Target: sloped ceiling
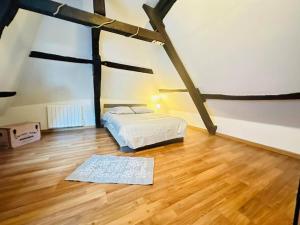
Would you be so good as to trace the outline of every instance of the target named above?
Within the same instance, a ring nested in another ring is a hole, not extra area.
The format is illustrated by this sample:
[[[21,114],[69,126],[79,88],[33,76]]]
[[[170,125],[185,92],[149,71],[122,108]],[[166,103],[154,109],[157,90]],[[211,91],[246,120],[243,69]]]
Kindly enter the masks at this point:
[[[204,93],[243,94],[276,94],[300,91],[300,78],[299,74],[300,48],[299,42],[300,38],[299,14],[300,2],[295,0],[262,0],[231,0],[227,1],[219,0],[196,0],[182,1],[178,0],[165,19],[166,28],[177,50],[197,87]],[[31,73],[28,67],[32,68],[28,62],[28,52],[34,48],[51,52],[51,44],[40,46],[36,39],[37,30],[40,26],[41,16],[21,11],[10,27],[6,29],[0,42],[0,90],[14,90],[29,93],[35,81],[29,80],[21,74],[23,70]],[[250,102],[222,101],[210,100],[206,104],[212,115],[300,128],[300,101]],[[183,84],[162,47],[150,44],[145,44],[146,48],[143,53],[132,54],[135,56],[141,54],[146,66],[152,67],[157,75],[157,87],[164,88],[184,88]],[[107,2],[107,16],[133,24],[149,28],[148,19],[142,9],[143,2],[155,7],[157,0],[134,1],[130,0],[112,0]],[[188,94],[181,93],[179,94],[168,94],[168,105],[170,109],[191,112],[197,112]],[[61,46],[62,54],[74,54],[79,57],[87,55],[90,46],[84,43],[86,51],[79,51],[77,47],[72,49]],[[76,7],[92,11],[92,1],[75,0],[66,1],[60,0]],[[118,48],[115,44],[109,43],[114,38],[104,32],[109,44],[102,47],[107,53],[111,47]],[[30,103],[30,93],[24,98],[17,98],[14,104],[18,105]],[[110,54],[111,57],[121,58],[119,62],[130,63],[135,61],[130,58],[130,51],[127,52],[128,59],[124,59],[117,54]],[[11,100],[0,99],[0,111],[8,107]],[[129,40],[128,47],[135,45],[135,40]],[[89,37],[80,33],[80,37],[88,39]],[[91,90],[89,85],[88,92],[90,98]],[[91,41],[78,39],[78,42]],[[42,36],[43,29],[38,30]],[[19,86],[20,82],[27,85]],[[139,45],[139,49],[145,48]]]
[[[197,87],[204,93],[213,93],[237,95],[258,94],[280,94],[300,91],[300,47],[299,43],[300,37],[299,15],[300,2],[293,0],[282,1],[278,0],[246,0],[242,1],[236,0],[225,1],[219,0],[191,0],[189,1],[177,1],[165,19],[166,28],[178,52]],[[209,100],[207,105],[212,115],[252,121],[296,127],[300,128],[300,101],[276,101],[252,102]],[[169,60],[162,50],[156,49],[154,54],[159,56],[154,64],[158,66],[154,69],[159,73],[159,84],[161,88],[184,88],[183,84],[174,69],[169,64]],[[191,112],[197,112],[187,94],[180,93],[167,95],[170,109]]]
[[[23,11],[31,20],[17,19],[22,16],[19,12],[17,17],[10,26],[11,32],[7,29],[5,30],[7,39],[2,38],[0,42],[6,48],[0,48],[3,53],[10,52],[12,56],[7,62],[7,71],[12,70],[13,63],[20,63],[19,69],[13,68],[15,72],[14,78],[11,85],[8,89],[12,89],[17,91],[17,96],[10,99],[9,105],[3,103],[1,108],[3,112],[11,106],[18,106],[40,104],[51,102],[66,101],[73,101],[93,98],[92,65],[83,65],[30,58],[28,56],[31,50],[39,51],[82,58],[91,58],[91,38],[90,28],[61,20],[28,12]],[[151,44],[124,37],[106,32],[102,32],[100,45],[103,60],[108,60],[135,65],[145,66],[151,68],[151,64],[147,57],[148,51],[146,50]],[[102,97],[107,98],[136,98],[138,91],[148,95],[153,92],[153,78],[150,76],[143,76],[120,70],[110,70],[103,67],[103,74]],[[145,26],[148,20],[142,9],[142,4],[145,2],[126,0],[115,0],[113,1],[106,1],[107,16],[126,22],[141,26]],[[55,0],[77,8],[92,12],[93,10],[93,0]],[[9,40],[15,35],[21,38],[27,38],[26,47],[17,45],[17,40],[9,45]],[[19,26],[23,27],[23,31],[19,33],[14,30]],[[5,79],[6,70],[0,75],[1,79]],[[126,89],[122,92],[124,84],[128,84]],[[150,1],[149,3],[154,6],[156,1]],[[137,91],[128,91],[134,87]],[[1,100],[3,102],[8,102],[8,100]],[[16,52],[22,50],[20,54]],[[0,67],[3,68],[1,62],[0,63]],[[20,57],[16,57],[17,53]]]
[[[22,68],[22,73],[19,78],[21,85],[18,86],[18,94],[14,99],[12,106],[16,106],[40,104],[51,102],[86,99],[93,98],[92,66],[90,65],[60,62],[55,61],[31,58],[26,55],[24,64]],[[76,24],[46,16],[41,15],[40,22],[34,37],[34,41],[30,47],[30,50],[88,59],[91,58],[91,35],[90,28]],[[74,7],[88,11],[92,11],[93,7],[92,1],[72,0],[59,1]],[[36,14],[31,13],[32,16]]]
[[[4,30],[0,43],[0,91],[17,91],[19,85],[20,79],[22,72],[22,68],[26,60],[30,50],[33,41],[35,36],[36,30],[39,24],[40,15],[32,15],[26,11],[20,10],[14,20],[9,27]],[[10,106],[14,98],[0,98],[0,115]]]
[[[33,90],[40,90],[42,87],[42,82],[47,82],[47,79],[42,81],[31,75],[38,69],[34,67],[28,70],[31,64],[28,56],[34,45],[38,45],[37,40],[37,36],[44,18],[44,16],[20,9],[11,24],[4,31],[0,41],[0,90],[5,91],[17,91],[17,96],[9,98],[5,98],[0,99],[0,116],[3,115],[8,108],[15,105],[22,105],[30,103],[32,99],[36,98],[37,96]],[[69,5],[87,10],[91,10],[92,4],[85,4],[80,0],[68,2]],[[31,94],[26,95],[27,92],[23,95],[28,85],[30,85]],[[51,47],[51,43],[48,43],[47,47]],[[54,89],[52,93],[56,93]],[[54,39],[53,42],[58,41]],[[45,72],[45,67],[43,69]]]

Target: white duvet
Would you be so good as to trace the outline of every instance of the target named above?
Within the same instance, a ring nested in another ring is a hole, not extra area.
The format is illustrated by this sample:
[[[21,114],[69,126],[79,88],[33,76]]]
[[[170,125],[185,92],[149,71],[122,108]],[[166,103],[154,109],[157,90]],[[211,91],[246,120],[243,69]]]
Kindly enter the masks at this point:
[[[103,119],[105,122],[106,126],[112,127],[124,144],[129,147],[133,149],[139,148],[144,146],[153,144],[173,139],[178,138],[184,137],[187,124],[185,120],[175,117],[167,115],[154,113],[136,114],[113,114],[108,112],[104,114]]]

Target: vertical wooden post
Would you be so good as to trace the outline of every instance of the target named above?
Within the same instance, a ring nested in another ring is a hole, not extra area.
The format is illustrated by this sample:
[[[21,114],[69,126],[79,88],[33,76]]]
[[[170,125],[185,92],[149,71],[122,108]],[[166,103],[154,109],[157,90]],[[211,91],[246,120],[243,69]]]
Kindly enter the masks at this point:
[[[99,29],[92,28],[92,49],[93,69],[93,73],[94,95],[94,100],[95,118],[96,128],[100,128],[102,127],[101,122],[101,104],[100,100],[101,94],[101,72],[102,74],[101,65],[101,57],[99,53],[99,46],[100,34],[101,30]],[[105,11],[105,0],[93,0],[94,8],[94,13],[99,14],[105,16],[106,12]]]

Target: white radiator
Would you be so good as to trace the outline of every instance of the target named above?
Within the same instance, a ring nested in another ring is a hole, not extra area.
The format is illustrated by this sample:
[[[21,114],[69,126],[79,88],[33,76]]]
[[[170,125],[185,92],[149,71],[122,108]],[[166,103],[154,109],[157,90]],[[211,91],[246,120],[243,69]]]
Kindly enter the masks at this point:
[[[48,129],[49,128],[60,128],[77,127],[84,126],[82,107],[81,105],[60,104],[49,104],[51,105],[47,105]]]

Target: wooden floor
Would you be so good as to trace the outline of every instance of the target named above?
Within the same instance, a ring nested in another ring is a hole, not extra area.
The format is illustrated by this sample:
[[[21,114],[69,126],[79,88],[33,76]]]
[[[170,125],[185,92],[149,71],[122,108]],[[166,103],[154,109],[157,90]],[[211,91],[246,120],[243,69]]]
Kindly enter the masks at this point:
[[[0,150],[0,224],[42,224],[65,225],[90,224],[129,225],[138,224],[142,225],[157,224],[186,225],[184,224],[223,225],[235,224],[240,225],[291,225],[292,221],[296,194],[300,171],[300,161],[289,157],[270,152],[220,137],[210,136],[197,130],[189,129],[185,142],[126,155],[151,157],[155,157],[155,172],[154,185],[150,186],[98,184],[64,181],[65,177],[71,173],[74,169],[93,154],[102,154],[125,155],[117,150],[117,146],[105,130],[88,129],[55,133],[45,135],[42,141],[14,150]]]

